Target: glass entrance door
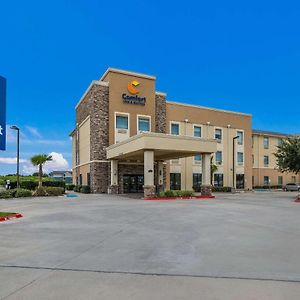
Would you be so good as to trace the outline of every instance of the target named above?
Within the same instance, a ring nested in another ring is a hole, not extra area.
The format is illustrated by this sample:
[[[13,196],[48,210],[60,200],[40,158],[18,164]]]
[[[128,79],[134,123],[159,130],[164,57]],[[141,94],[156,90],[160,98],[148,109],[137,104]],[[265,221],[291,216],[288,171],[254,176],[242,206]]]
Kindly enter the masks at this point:
[[[143,191],[144,179],[144,175],[124,175],[123,178],[123,189],[124,193],[142,193]]]

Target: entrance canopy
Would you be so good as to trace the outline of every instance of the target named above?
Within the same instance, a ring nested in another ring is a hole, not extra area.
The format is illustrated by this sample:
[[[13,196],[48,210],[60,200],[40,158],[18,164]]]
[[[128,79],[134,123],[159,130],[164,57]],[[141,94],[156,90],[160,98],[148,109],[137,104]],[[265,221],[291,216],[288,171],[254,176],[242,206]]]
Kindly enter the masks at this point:
[[[158,133],[143,133],[134,136],[126,140],[110,146],[107,149],[107,159],[115,160],[144,160],[144,152],[149,150],[154,152],[154,160],[167,160],[193,156],[198,154],[213,153],[217,151],[217,141],[212,139],[208,139],[186,136],[180,136]]]

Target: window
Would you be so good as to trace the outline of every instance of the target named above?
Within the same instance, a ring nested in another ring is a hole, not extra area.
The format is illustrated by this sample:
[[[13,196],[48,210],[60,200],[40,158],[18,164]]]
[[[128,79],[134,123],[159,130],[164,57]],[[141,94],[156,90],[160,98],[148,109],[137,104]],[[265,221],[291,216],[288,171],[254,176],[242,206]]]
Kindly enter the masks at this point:
[[[116,128],[119,129],[128,129],[128,117],[126,116],[117,115],[116,118]]]
[[[217,187],[223,187],[223,174],[214,174],[214,186]]]
[[[244,161],[244,157],[243,152],[237,152],[237,161],[238,165],[243,165]]]
[[[255,162],[254,155],[252,155],[252,164],[253,166]]]
[[[283,176],[278,176],[278,185],[283,185]]]
[[[215,139],[219,140],[220,142],[222,139],[222,129],[217,129],[219,128],[215,129]]]
[[[200,173],[193,173],[193,189],[197,192],[201,191],[202,179],[202,174]]]
[[[269,149],[269,137],[264,137],[263,139],[263,143],[264,149]]]
[[[171,125],[171,134],[174,135],[179,135],[179,124],[173,123]]]
[[[222,163],[222,151],[217,151],[215,155],[215,160],[217,164],[221,165]]]
[[[267,167],[269,166],[269,156],[264,156],[264,166]]]
[[[291,178],[291,182],[294,183],[296,183],[296,176],[292,176]]]
[[[82,185],[82,174],[80,174],[79,177],[79,185]]]
[[[150,119],[146,117],[138,117],[138,131],[143,132],[149,132],[150,130]]]
[[[244,135],[243,131],[237,131],[238,140],[237,138],[238,142],[238,144],[241,145],[243,145]]]
[[[170,173],[170,189],[173,190],[180,190],[181,188],[181,174],[179,173]]]
[[[170,161],[172,162],[170,163],[175,164],[179,164],[180,163],[179,159],[174,159]]]
[[[269,185],[269,176],[264,176],[264,185]]]
[[[198,126],[194,126],[194,137],[201,137],[202,133],[202,128]]]
[[[202,160],[202,157],[199,153],[199,155],[195,155],[194,157],[194,161],[196,164],[200,164]]]
[[[87,185],[90,186],[91,185],[90,174],[91,173],[87,173]]]

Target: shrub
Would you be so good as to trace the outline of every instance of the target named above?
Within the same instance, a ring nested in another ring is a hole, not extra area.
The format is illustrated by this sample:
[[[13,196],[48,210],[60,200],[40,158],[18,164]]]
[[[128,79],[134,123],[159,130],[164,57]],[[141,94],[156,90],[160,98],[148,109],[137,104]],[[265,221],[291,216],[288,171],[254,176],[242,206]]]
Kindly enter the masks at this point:
[[[194,195],[194,192],[192,191],[184,190],[179,192],[180,196],[185,197],[189,197]]]
[[[75,191],[73,192],[80,192],[81,186],[82,185],[76,185],[73,190]]]
[[[63,187],[45,187],[45,189],[46,193],[50,196],[58,196],[63,195],[65,191]]]
[[[23,180],[25,181],[20,181],[20,188],[30,190],[35,190],[38,186],[38,181],[30,180]],[[65,188],[66,185],[65,182],[61,181],[51,181],[47,180],[49,181],[43,181],[43,186],[46,187],[61,187]],[[11,188],[14,189],[17,187],[17,182],[15,181],[11,181]]]
[[[82,185],[84,186],[81,186],[80,191],[82,193],[90,193],[91,191],[90,186],[86,185]]]
[[[26,189],[16,189],[14,193],[14,197],[18,198],[21,197],[30,197],[32,196],[32,192],[30,190]]]
[[[174,197],[175,195],[174,191],[172,190],[168,190],[164,192],[164,196],[162,197]]]
[[[4,191],[0,191],[0,199],[4,199],[13,198],[13,195],[12,190],[2,190]]]
[[[226,187],[212,187],[212,192],[230,192],[232,191],[232,187],[228,187],[224,186]]]
[[[68,184],[67,183],[66,188],[68,191],[73,191],[75,187],[75,185],[73,184]]]

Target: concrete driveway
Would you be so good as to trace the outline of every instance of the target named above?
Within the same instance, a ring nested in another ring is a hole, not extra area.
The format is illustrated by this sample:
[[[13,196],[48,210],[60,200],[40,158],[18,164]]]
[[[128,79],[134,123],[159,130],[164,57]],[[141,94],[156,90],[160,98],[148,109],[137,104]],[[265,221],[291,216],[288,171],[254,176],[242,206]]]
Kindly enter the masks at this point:
[[[25,216],[21,219],[0,223],[0,299],[189,299],[300,299],[300,204],[292,203],[297,193],[269,192],[262,193],[222,194],[211,200],[173,201],[146,201],[119,196],[101,195],[81,195],[77,198],[44,198],[9,200],[0,200],[0,211],[9,211],[20,212]]]

